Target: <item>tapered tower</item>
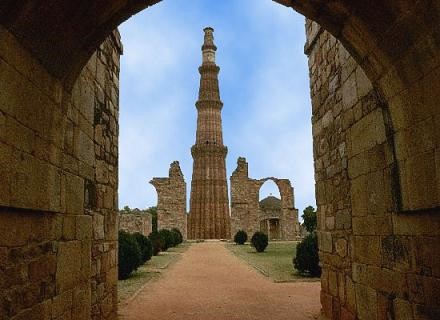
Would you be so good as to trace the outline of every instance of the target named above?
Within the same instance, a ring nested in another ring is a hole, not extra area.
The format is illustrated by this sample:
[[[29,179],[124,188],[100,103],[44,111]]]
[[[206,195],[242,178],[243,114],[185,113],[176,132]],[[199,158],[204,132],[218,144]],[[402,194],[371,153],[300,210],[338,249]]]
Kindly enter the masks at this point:
[[[225,160],[227,153],[227,147],[223,146],[221,111],[223,104],[220,99],[218,80],[219,67],[215,64],[215,53],[217,49],[214,43],[212,27],[204,28],[204,43],[202,47],[202,65],[198,68],[201,75],[199,94],[199,98],[196,104],[198,114],[197,121],[196,143],[191,149],[193,160],[193,171],[191,187],[190,212],[188,224],[189,231],[188,238],[193,239],[230,239],[230,223],[227,186]]]

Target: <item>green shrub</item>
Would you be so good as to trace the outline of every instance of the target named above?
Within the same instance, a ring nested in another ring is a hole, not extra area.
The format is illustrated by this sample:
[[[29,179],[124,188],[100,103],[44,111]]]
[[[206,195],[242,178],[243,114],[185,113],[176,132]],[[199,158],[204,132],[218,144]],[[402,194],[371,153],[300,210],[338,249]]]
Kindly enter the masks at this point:
[[[161,251],[166,251],[170,248],[174,246],[174,238],[173,234],[170,230],[166,229],[160,229],[158,233],[161,238],[162,238],[164,242],[164,246],[161,249]]]
[[[137,242],[133,236],[123,231],[119,231],[118,238],[118,246],[119,244],[118,257],[119,261],[118,268],[118,279],[127,279],[133,271],[137,269],[141,264],[141,251]]]
[[[321,272],[321,269],[319,265],[318,246],[318,242],[316,232],[312,232],[303,239],[297,246],[296,252],[296,256],[293,260],[294,267],[300,272],[303,273],[307,272],[313,276],[320,276]]]
[[[179,229],[177,228],[172,228],[171,231],[173,233],[174,237],[174,242],[176,246],[182,243],[183,241],[183,236]]]
[[[150,240],[152,244],[153,254],[155,256],[157,256],[162,249],[164,246],[165,248],[165,242],[163,238],[164,237],[161,237],[157,231],[153,231],[148,237]]]
[[[263,252],[266,248],[268,245],[268,236],[264,233],[259,231],[254,233],[251,239],[251,243],[254,248],[255,246],[256,251],[259,252]]]
[[[133,234],[133,236],[137,242],[140,248],[141,252],[141,258],[143,263],[151,259],[153,251],[152,244],[149,238],[138,232]]]
[[[247,233],[243,230],[238,230],[234,237],[234,242],[238,245],[243,245],[247,240]]]

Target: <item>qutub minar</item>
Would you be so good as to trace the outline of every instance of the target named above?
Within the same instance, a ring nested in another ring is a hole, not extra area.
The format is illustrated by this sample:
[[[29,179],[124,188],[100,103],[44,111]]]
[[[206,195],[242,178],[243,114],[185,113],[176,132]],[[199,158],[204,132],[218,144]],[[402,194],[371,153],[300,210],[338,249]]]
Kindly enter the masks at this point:
[[[158,229],[164,228],[169,229],[176,228],[182,231],[184,237],[188,239],[229,239],[239,230],[245,230],[250,235],[257,231],[261,231],[268,234],[270,240],[295,240],[299,234],[298,211],[294,206],[294,196],[293,189],[289,180],[270,177],[259,179],[249,178],[248,164],[245,158],[241,157],[237,159],[237,167],[231,177],[231,204],[229,208],[228,190],[225,161],[228,150],[223,144],[221,111],[224,104],[220,100],[218,76],[220,70],[215,61],[215,55],[217,48],[214,43],[213,28],[204,28],[204,42],[202,48],[202,65],[198,68],[201,76],[198,101],[196,102],[197,114],[197,121],[196,140],[191,149],[193,160],[193,171],[192,176],[189,215],[186,211],[186,185],[178,160],[171,163],[168,178],[154,178],[149,182],[156,188],[158,195],[157,213],[158,221]],[[262,185],[270,179],[277,185],[282,199],[269,197],[259,202],[259,192]]]
[[[230,224],[225,160],[227,153],[227,148],[223,144],[221,111],[223,104],[220,99],[218,79],[219,68],[215,62],[215,53],[217,49],[214,43],[213,34],[213,28],[207,27],[204,31],[204,43],[202,47],[202,65],[198,68],[201,75],[199,97],[196,106],[198,114],[197,123],[196,141],[191,151],[194,162],[191,187],[190,206],[190,213],[188,221],[188,239],[225,239],[230,238]]]

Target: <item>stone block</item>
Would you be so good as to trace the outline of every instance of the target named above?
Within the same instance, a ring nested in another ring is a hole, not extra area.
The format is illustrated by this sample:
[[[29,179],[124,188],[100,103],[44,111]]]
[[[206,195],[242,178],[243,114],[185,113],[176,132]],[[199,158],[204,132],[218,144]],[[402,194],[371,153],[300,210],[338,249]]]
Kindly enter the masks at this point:
[[[390,235],[392,232],[392,219],[391,214],[387,214],[387,216],[375,216],[371,215],[360,217],[353,217],[352,221],[353,223],[353,233],[356,235]]]
[[[409,158],[402,164],[403,168],[400,172],[401,176],[401,181],[402,205],[404,210],[414,210],[434,207],[439,205],[440,201],[437,196],[437,183],[435,173],[435,155],[434,151],[416,155]]]
[[[323,315],[329,319],[332,319],[333,311],[333,301],[332,296],[328,294],[323,291],[321,291],[321,296],[320,294],[321,300],[321,308]]]
[[[104,239],[105,235],[104,226],[104,216],[100,214],[96,213],[92,215],[93,219],[93,239],[97,240],[102,239]]]
[[[335,243],[335,249],[337,254],[343,258],[344,258],[347,256],[348,248],[347,240],[342,238],[338,239],[337,239]]]
[[[351,181],[351,186],[350,190],[352,210],[352,216],[355,217],[362,216],[366,216],[368,212],[368,204],[367,191],[366,193],[367,187],[367,183],[366,176],[361,176],[357,178],[352,180]]]
[[[398,298],[393,301],[393,307],[395,318],[398,319],[412,320],[413,318],[413,314],[411,305],[408,301],[401,299]]]
[[[71,310],[73,299],[71,290],[67,291],[65,291],[53,298],[52,307],[52,317],[53,319],[57,319],[65,314],[66,312]]]
[[[88,215],[82,215],[76,217],[76,239],[81,240],[91,240],[92,238],[92,217]]]
[[[60,211],[61,202],[60,187],[61,179],[59,169],[23,152],[16,152],[12,154],[11,162],[13,166],[9,165],[14,178],[14,183],[11,184],[11,195],[10,204],[17,207],[24,208],[29,208],[37,210],[54,211]]]
[[[377,296],[376,291],[366,286],[356,283],[355,286],[357,311],[359,320],[376,320],[377,314]]]
[[[332,238],[332,234],[329,232],[324,232],[320,231],[322,232],[318,232],[318,238],[319,250],[321,251],[330,253],[333,252]]]
[[[0,141],[0,175],[2,178],[2,183],[0,183],[0,205],[7,206],[9,205],[11,196],[11,189],[10,189],[12,178],[12,172],[11,168],[12,164],[12,152],[13,152],[12,148],[5,144]]]
[[[361,98],[365,96],[372,90],[373,90],[373,87],[370,81],[363,70],[360,66],[358,66],[355,71],[355,75],[358,97]]]
[[[385,124],[382,113],[382,110],[376,108],[376,110],[367,115],[353,125],[348,132],[349,136],[350,136],[351,146],[349,157],[354,156],[362,152],[370,149],[374,147],[375,145],[384,143],[386,141],[386,137]]]
[[[51,281],[51,280],[55,274],[56,270],[57,261],[55,255],[45,255],[29,263],[28,269],[29,279],[30,281],[35,282],[43,280]]]
[[[381,255],[380,236],[353,236],[353,254],[354,260],[352,261],[363,263],[375,265],[380,265],[381,259]]]
[[[94,151],[94,143],[92,139],[83,131],[81,130],[77,130],[77,133],[75,141],[77,158],[80,159],[90,166],[94,166],[95,156]]]
[[[84,213],[84,180],[80,177],[67,173],[63,174],[63,196],[65,203],[65,209],[67,213],[72,214],[80,215]]]
[[[338,276],[337,272],[330,270],[329,269],[328,274],[329,292],[332,296],[337,297],[338,295]]]
[[[63,220],[63,236],[64,240],[75,240],[76,238],[76,220],[77,222],[76,216],[68,216],[66,215]]]
[[[57,262],[56,281],[57,293],[59,294],[64,292],[77,286],[81,281],[81,259],[77,257],[81,257],[81,241],[69,241],[67,242],[60,242],[58,246]]]
[[[357,89],[356,82],[356,78],[354,73],[352,73],[344,82],[341,87],[342,93],[342,101],[344,110],[347,110],[352,108],[357,101],[358,99]]]

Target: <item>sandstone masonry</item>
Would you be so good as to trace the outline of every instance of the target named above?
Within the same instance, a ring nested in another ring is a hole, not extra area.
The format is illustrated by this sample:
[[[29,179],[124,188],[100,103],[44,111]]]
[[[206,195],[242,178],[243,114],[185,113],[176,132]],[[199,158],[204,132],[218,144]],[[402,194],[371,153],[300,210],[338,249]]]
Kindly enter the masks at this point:
[[[280,239],[285,240],[294,240],[300,237],[299,229],[298,214],[298,210],[294,208],[294,200],[293,189],[288,179],[266,178],[257,180],[249,178],[248,169],[248,164],[245,158],[238,158],[237,163],[237,167],[231,177],[231,236],[233,237],[238,230],[244,230],[251,235],[257,231],[266,231],[261,228],[261,223],[268,218],[264,209],[260,207],[259,198],[259,191],[261,187],[267,180],[271,180],[275,182],[280,190],[281,200],[281,211],[279,215],[280,230]]]
[[[168,178],[154,178],[149,182],[157,189],[158,199],[157,210],[158,226],[158,230],[163,229],[169,229],[176,228],[180,230],[185,240],[187,237],[187,224],[186,201],[186,184],[178,161],[174,161],[170,166]]]
[[[139,213],[129,213],[119,214],[119,230],[125,231],[129,233],[140,233],[144,235],[144,236],[148,236],[152,231],[152,216],[148,212],[139,210]]]

